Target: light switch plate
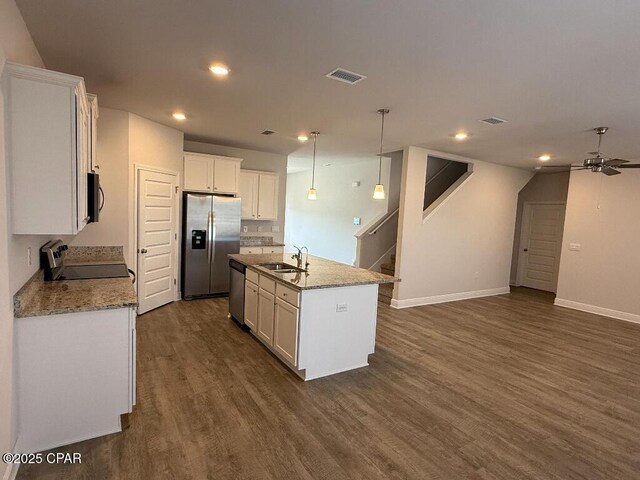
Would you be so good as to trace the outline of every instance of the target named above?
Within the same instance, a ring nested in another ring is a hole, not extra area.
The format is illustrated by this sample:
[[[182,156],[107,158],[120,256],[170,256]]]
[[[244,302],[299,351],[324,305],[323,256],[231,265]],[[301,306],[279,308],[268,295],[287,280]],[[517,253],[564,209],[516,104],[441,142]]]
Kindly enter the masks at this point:
[[[262,226],[258,226],[257,228],[257,232],[261,232],[263,231],[263,227]]]
[[[361,217],[354,216],[353,219],[353,225],[361,225]]]
[[[356,181],[352,182],[352,187],[360,187],[361,183],[360,181]]]
[[[280,228],[279,225],[272,225],[271,230],[272,233],[275,233],[280,232]]]
[[[570,243],[569,246],[569,250],[574,251],[580,251],[581,249],[581,244],[579,243]]]
[[[336,312],[347,312],[348,310],[348,304],[346,303],[342,304],[337,304],[336,307]]]
[[[243,232],[246,232],[244,233],[248,232],[248,226],[243,226]]]

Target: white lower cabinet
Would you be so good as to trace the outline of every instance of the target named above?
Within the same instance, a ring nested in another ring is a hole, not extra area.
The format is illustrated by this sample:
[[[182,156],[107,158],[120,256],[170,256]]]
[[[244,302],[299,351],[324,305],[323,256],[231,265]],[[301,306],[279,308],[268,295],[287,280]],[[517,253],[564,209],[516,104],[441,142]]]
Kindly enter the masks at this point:
[[[257,336],[264,342],[270,346],[273,346],[274,318],[275,296],[271,293],[261,287],[259,290],[259,300]]]
[[[299,316],[299,309],[279,298],[277,298],[275,302],[274,337],[273,345],[276,351],[287,361],[293,366],[297,366],[297,344]]]
[[[20,318],[15,320],[15,356],[17,400],[20,407],[17,414],[20,433],[16,451],[37,452],[121,431],[120,415],[131,412],[136,400],[136,319],[135,308],[123,308]]]
[[[258,321],[258,286],[255,284],[247,280],[245,283],[245,293],[244,316],[245,324],[254,331],[257,329]]]

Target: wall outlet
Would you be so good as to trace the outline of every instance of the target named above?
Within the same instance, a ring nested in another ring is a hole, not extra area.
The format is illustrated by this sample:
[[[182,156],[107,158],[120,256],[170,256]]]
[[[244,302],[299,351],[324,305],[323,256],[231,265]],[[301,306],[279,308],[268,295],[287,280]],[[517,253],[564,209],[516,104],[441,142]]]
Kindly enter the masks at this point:
[[[271,230],[271,232],[275,233],[280,232],[280,228],[279,225],[272,225]]]
[[[356,181],[352,182],[352,187],[360,187],[361,183],[360,181]]]
[[[248,232],[248,226],[243,226],[243,232],[246,233]]]
[[[569,246],[569,250],[572,251],[580,251],[581,249],[581,244],[579,243],[570,243]]]
[[[32,264],[32,252],[31,247],[28,247],[27,250],[27,261],[29,266],[33,265]]]
[[[336,312],[347,312],[348,310],[348,304],[346,303],[342,304],[337,304],[336,307]]]
[[[261,232],[263,231],[263,227],[262,226],[258,226],[257,228],[257,232]]]
[[[354,216],[353,219],[353,225],[361,225],[361,217]]]

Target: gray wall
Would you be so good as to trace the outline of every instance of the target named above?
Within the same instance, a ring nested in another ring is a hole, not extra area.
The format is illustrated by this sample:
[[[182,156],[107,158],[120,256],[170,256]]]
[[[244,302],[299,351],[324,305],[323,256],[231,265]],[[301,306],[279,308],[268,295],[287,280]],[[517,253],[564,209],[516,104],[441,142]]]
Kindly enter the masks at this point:
[[[520,251],[520,240],[524,203],[528,201],[551,201],[566,202],[569,183],[569,178],[570,172],[566,172],[550,174],[536,174],[520,192],[518,196],[518,201],[514,237],[510,281],[511,285],[516,283],[517,275],[518,258]]]
[[[241,169],[256,170],[278,173],[279,177],[278,220],[272,221],[242,220],[242,226],[248,227],[248,233],[252,235],[268,235],[273,236],[275,241],[284,242],[286,185],[287,181],[287,156],[259,151],[238,148],[192,141],[184,141],[184,151],[221,155],[242,158]],[[274,226],[279,232],[272,232]],[[260,227],[263,232],[257,232]]]

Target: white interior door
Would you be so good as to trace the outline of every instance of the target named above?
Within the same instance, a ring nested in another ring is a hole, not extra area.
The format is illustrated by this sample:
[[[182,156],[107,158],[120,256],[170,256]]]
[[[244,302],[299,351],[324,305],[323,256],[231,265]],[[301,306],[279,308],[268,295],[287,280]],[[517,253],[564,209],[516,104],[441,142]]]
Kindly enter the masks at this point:
[[[520,285],[545,291],[556,292],[566,204],[525,204],[523,219],[523,228],[521,240],[521,270]]]
[[[177,175],[144,170],[139,170],[138,195],[138,268],[137,272],[138,284],[138,313],[141,314],[173,301],[175,297],[177,270],[175,261],[177,249]]]

